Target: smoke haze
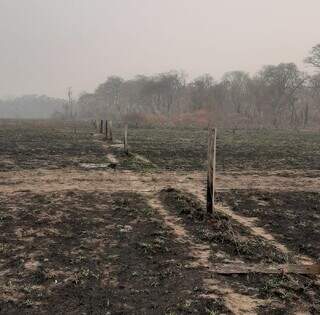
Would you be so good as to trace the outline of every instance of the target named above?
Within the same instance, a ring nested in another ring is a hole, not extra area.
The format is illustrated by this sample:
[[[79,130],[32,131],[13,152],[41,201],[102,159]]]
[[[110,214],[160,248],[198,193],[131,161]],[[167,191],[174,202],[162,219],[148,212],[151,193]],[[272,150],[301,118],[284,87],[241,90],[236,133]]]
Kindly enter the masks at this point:
[[[174,69],[187,71],[190,79],[203,73],[209,73],[218,80],[224,72],[239,69],[253,73],[266,64],[277,64],[281,62],[295,62],[304,69],[303,60],[312,46],[319,42],[320,4],[319,0],[263,0],[222,1],[212,0],[78,0],[0,0],[0,70],[0,98],[10,95],[34,94],[45,94],[55,97],[65,97],[67,87],[72,86],[76,95],[83,91],[92,91],[110,75],[116,74],[128,78],[140,73],[150,74],[168,71]]]

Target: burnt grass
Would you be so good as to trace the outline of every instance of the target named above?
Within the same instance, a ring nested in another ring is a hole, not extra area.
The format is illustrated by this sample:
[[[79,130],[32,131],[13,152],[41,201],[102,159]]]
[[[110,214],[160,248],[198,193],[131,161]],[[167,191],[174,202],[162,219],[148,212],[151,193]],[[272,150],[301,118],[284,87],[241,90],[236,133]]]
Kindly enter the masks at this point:
[[[107,162],[105,151],[100,145],[92,140],[93,128],[86,123],[78,123],[76,133],[72,124],[51,123],[47,122],[29,123],[25,121],[18,121],[9,125],[1,125],[0,132],[0,171],[5,171],[42,168],[51,169],[63,168],[67,167],[78,168],[80,163],[103,163]]]
[[[64,191],[42,194],[27,192],[19,192],[8,195],[0,193],[0,298],[0,314],[175,314],[209,314],[214,311],[219,314],[231,314],[226,308],[220,298],[212,299],[199,296],[206,293],[202,282],[204,278],[209,276],[205,269],[185,267],[185,261],[190,259],[188,251],[183,244],[176,242],[174,237],[142,196],[134,193],[112,193],[73,191]]]
[[[210,275],[206,269],[186,267],[186,261],[192,259],[185,245],[178,242],[160,218],[150,207],[142,195],[130,193],[109,193],[77,191],[65,191],[39,194],[29,191],[0,194],[0,314],[211,314],[230,314],[221,299],[202,298],[207,293],[202,280],[213,276],[233,287],[235,291],[261,298],[271,302],[256,311],[260,314],[291,314],[296,305],[306,306],[311,314],[320,314],[319,285],[312,277],[293,275]],[[130,155],[125,155],[121,148],[111,147],[105,150],[99,142],[93,141],[94,129],[86,122],[77,123],[76,134],[72,123],[41,121],[34,122],[22,121],[1,122],[0,135],[0,171],[4,172],[13,170],[79,168],[81,163],[107,163],[106,153],[111,152],[120,160],[116,170],[122,169],[146,172],[173,170],[189,171],[206,169],[207,131],[199,129],[129,128]],[[212,264],[237,261],[248,263],[277,263],[294,262],[296,254],[304,254],[319,260],[320,219],[319,194],[307,192],[270,192],[254,190],[237,190],[219,193],[217,198],[235,212],[250,217],[258,217],[258,223],[293,252],[288,258],[265,239],[252,236],[250,232],[226,215],[217,212],[207,217],[203,205],[195,196],[170,188],[159,193],[165,208],[181,218],[185,227],[195,239],[210,246]],[[312,132],[266,131],[236,131],[218,130],[217,171],[249,172],[257,171],[261,174],[270,170],[296,177],[294,170],[303,170],[306,176],[314,177],[320,168],[320,135]],[[114,128],[115,140],[122,139],[121,129]],[[147,158],[153,165],[137,159],[135,153]]]
[[[218,130],[217,147],[217,171],[243,171],[298,170],[320,170],[320,133],[314,132],[304,132],[280,130],[238,130],[234,133],[229,130]],[[139,128],[129,127],[128,140],[131,152],[144,156],[157,166],[158,170],[171,170],[175,171],[184,170],[188,171],[199,170],[206,170],[207,146],[207,130],[200,129],[164,128]],[[133,170],[145,169],[142,165],[138,165],[132,160],[128,163],[123,157],[121,148],[113,148],[114,152],[124,162],[123,166]],[[122,129],[116,128],[114,132],[115,138],[121,140],[123,136]],[[305,175],[313,177],[312,172]]]
[[[235,212],[250,217],[258,217],[258,225],[263,227],[282,243],[286,244],[288,248],[297,254],[302,254],[312,257],[318,261],[320,258],[320,193],[312,192],[288,192],[284,191],[278,192],[271,192],[255,190],[233,190],[229,192],[222,192],[218,194],[219,200],[230,207]]]
[[[77,122],[75,134],[73,124],[69,122],[41,121],[18,121],[1,122],[0,135],[0,171],[42,168],[51,169],[69,167],[78,168],[81,163],[107,163],[105,150],[98,142],[92,141],[92,135],[97,131],[87,122]],[[217,171],[237,171],[294,170],[298,169],[306,171],[305,176],[313,176],[312,170],[320,170],[320,134],[312,132],[299,132],[275,130],[262,130],[250,131],[238,130],[235,134],[229,130],[219,130],[217,141]],[[130,127],[128,137],[131,154],[128,156],[124,154],[122,149],[116,147],[108,149],[120,160],[118,168],[139,171],[160,171],[167,170],[180,171],[206,170],[207,138],[207,130],[184,128],[134,128]],[[121,142],[123,137],[121,128],[114,128],[114,139]],[[135,158],[135,154],[139,154],[152,162],[151,165]]]
[[[172,188],[168,188],[161,191],[160,197],[165,207],[175,215],[181,217],[185,227],[191,234],[194,238],[210,245],[212,254],[210,259],[213,264],[220,263],[240,261],[247,263],[262,263],[266,264],[279,263],[294,262],[294,257],[288,257],[262,238],[250,235],[248,231],[228,216],[217,211],[211,215],[207,215],[203,205],[195,196]],[[238,292],[247,294],[266,299],[271,298],[270,303],[259,309],[259,314],[292,314],[293,306],[305,305],[313,315],[320,313],[320,302],[318,298],[320,294],[320,285],[314,277],[298,275],[267,275],[257,274],[235,275],[214,275],[228,283]]]

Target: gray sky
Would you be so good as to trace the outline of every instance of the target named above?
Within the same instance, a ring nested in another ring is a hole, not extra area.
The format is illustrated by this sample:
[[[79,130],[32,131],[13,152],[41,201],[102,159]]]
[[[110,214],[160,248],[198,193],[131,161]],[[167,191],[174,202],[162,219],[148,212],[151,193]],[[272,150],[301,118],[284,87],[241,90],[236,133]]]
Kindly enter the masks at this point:
[[[256,71],[265,64],[276,64],[282,62],[295,62],[304,68],[302,61],[312,46],[320,42],[320,0],[314,0],[70,0],[0,0],[0,96],[27,94],[32,93],[61,97],[65,97],[67,87],[72,86],[76,95],[84,90],[91,92],[110,75],[117,74],[129,79],[137,74],[151,74],[168,71],[174,69],[187,71],[190,79],[203,73],[210,73],[218,80],[225,71],[235,70]]]

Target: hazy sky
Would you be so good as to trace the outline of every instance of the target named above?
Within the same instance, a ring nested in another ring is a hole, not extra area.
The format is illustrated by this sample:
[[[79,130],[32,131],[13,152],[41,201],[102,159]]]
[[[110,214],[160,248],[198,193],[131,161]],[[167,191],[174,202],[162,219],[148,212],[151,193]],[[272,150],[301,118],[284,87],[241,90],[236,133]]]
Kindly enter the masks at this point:
[[[239,69],[254,73],[263,65],[284,62],[295,62],[304,67],[302,61],[312,46],[320,42],[320,0],[73,0],[0,0],[0,96],[27,94],[47,94],[51,96],[64,97],[68,86],[72,86],[76,95],[84,90],[91,92],[110,75],[117,74],[129,79],[137,74],[151,74],[168,71],[174,69],[187,71],[190,79],[203,73],[210,73],[218,80],[224,72]]]

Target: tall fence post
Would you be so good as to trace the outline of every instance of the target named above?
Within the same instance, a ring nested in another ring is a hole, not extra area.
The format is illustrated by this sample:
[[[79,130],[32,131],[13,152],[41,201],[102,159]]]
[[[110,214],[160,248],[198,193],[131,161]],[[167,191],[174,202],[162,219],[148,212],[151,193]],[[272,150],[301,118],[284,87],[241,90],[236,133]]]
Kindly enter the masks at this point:
[[[125,154],[129,154],[128,145],[128,124],[125,124],[124,131],[124,150]]]
[[[211,128],[210,126],[209,130],[208,139],[208,164],[207,185],[207,213],[212,214],[214,210],[215,202],[215,189],[216,167],[216,145],[217,129],[215,128]]]
[[[103,134],[103,120],[100,120],[100,133]]]

